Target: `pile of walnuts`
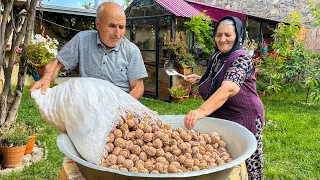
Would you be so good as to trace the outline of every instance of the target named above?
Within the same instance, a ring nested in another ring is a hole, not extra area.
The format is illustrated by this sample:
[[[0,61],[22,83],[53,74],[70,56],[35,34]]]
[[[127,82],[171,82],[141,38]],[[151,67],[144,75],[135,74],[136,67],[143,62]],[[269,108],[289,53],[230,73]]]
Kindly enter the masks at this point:
[[[211,168],[230,162],[232,159],[226,151],[226,145],[224,141],[222,141],[217,133],[213,131],[210,135],[203,133],[193,131],[195,130],[186,131],[182,128],[174,128],[172,131],[170,124],[163,124],[161,120],[157,120],[156,125],[149,118],[144,118],[141,121],[134,117],[133,113],[127,113],[127,116],[125,120],[121,119],[117,126],[113,127],[112,131],[108,134],[109,140],[100,165],[104,167],[127,172],[133,172],[157,174],[162,173],[178,173],[187,172]]]

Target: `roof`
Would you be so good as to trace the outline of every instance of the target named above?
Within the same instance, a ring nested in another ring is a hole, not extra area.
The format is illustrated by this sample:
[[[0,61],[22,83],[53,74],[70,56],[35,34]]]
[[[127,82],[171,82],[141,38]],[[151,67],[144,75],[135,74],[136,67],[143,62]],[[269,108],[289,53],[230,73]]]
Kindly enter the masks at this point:
[[[66,14],[72,14],[76,15],[89,16],[96,17],[96,10],[90,9],[72,8],[73,7],[58,6],[52,5],[42,4],[42,11],[49,12],[54,12]],[[37,10],[40,10],[40,8],[41,7],[37,6]]]
[[[241,21],[245,21],[247,15],[244,13],[236,11],[223,8],[215,6],[209,4],[203,3],[193,0],[184,0],[187,2],[196,9],[201,12],[205,11],[203,10],[207,10],[207,12],[205,13],[208,17],[209,15],[213,21],[217,21],[221,19],[222,17],[227,16],[234,16],[240,19]]]
[[[183,0],[155,0],[156,2],[167,9],[172,12],[175,16],[186,17],[196,16],[201,14],[201,11],[199,11]]]

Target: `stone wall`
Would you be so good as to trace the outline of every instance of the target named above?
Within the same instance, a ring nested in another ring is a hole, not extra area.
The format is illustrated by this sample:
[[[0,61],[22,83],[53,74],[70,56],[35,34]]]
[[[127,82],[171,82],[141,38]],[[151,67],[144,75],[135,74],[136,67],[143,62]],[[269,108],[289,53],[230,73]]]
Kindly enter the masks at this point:
[[[240,1],[228,0],[197,0],[198,2],[202,2],[210,4],[216,6],[238,11],[245,13],[249,15],[261,17],[279,21],[285,21],[285,19],[291,12],[295,11],[303,16],[302,22],[306,27],[312,27],[313,18],[310,11],[307,7],[308,0],[244,0]],[[315,0],[316,3],[320,3],[320,0]]]

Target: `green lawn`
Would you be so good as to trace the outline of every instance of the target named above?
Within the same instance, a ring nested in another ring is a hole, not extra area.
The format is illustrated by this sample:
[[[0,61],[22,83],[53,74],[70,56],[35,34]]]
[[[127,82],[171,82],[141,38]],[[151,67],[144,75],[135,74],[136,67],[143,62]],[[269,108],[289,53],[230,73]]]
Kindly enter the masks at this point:
[[[266,179],[274,180],[279,179],[319,179],[320,175],[320,119],[319,115],[320,105],[305,105],[303,102],[305,97],[303,93],[286,93],[273,96],[270,105],[269,115],[270,119],[267,126],[264,131],[264,145],[265,173]],[[0,176],[0,179],[40,179],[59,179],[60,171],[63,155],[58,149],[56,145],[56,137],[60,133],[47,125],[42,119],[33,101],[30,97],[27,91],[24,95],[20,106],[17,121],[31,120],[38,121],[43,126],[43,130],[39,133],[38,138],[39,142],[45,143],[49,151],[47,159],[27,167],[21,172],[4,176]],[[144,98],[140,101],[150,108],[162,114],[186,114],[191,109],[198,107],[203,102],[199,99],[191,99],[178,104]]]

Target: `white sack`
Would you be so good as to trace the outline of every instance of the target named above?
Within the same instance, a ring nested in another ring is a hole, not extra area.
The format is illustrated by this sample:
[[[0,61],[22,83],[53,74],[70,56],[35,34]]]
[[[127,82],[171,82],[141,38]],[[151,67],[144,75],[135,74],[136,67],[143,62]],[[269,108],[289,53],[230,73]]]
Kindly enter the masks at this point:
[[[144,115],[148,115],[154,121],[156,121],[158,115],[143,105],[133,97],[111,83],[103,80],[92,78],[75,78],[68,81],[48,89],[46,94],[42,95],[39,89],[30,94],[35,101],[42,116],[48,124],[61,131],[66,131],[80,155],[88,161],[99,165],[102,153],[106,146],[107,136],[111,130],[113,125],[117,124],[121,116],[125,116],[125,112],[135,112],[135,116],[141,119]]]

